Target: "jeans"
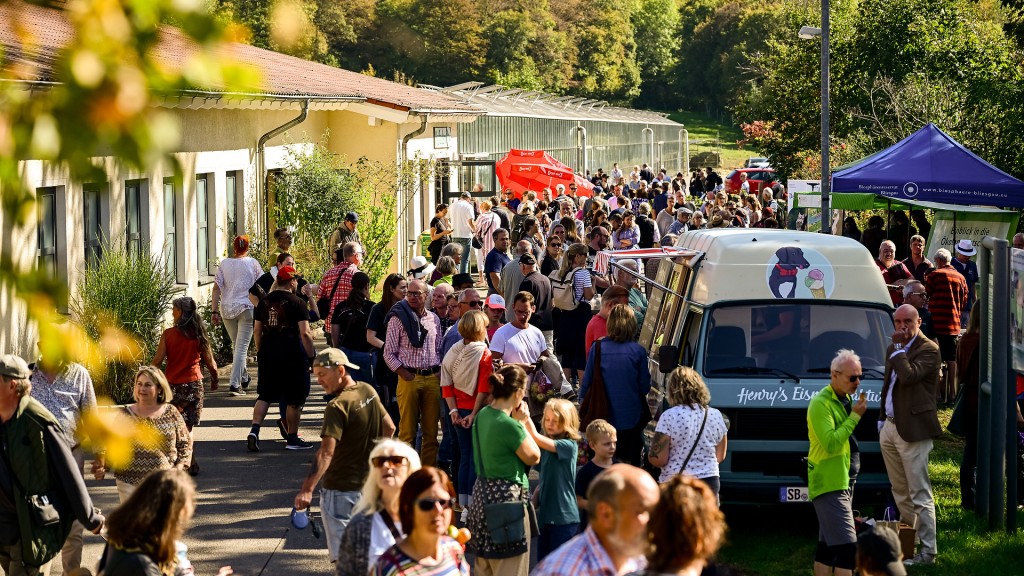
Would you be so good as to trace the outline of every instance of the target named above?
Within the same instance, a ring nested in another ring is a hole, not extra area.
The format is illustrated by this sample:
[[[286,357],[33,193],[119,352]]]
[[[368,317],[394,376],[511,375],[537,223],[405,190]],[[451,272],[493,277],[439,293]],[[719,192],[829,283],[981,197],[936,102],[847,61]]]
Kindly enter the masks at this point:
[[[549,554],[567,542],[575,536],[579,529],[579,523],[570,523],[572,524],[558,525],[552,524],[541,526],[538,541],[537,557],[538,563]]]
[[[422,440],[421,461],[424,466],[434,466],[437,460],[438,444],[437,436],[440,413],[440,405],[439,380],[437,374],[426,376],[416,374],[413,380],[409,381],[399,378],[397,393],[399,409],[401,416],[399,439],[413,446],[418,426],[422,426]]]
[[[459,265],[459,273],[468,273],[470,270],[470,260],[473,250],[471,250],[471,237],[452,237],[453,242],[459,244],[462,248],[462,259]],[[478,268],[482,268],[478,260]]]
[[[353,509],[360,496],[360,492],[346,492],[321,488],[320,495],[320,503],[326,543],[331,561],[335,562],[338,558],[341,542],[345,529],[351,518]]]
[[[460,459],[458,468],[456,472],[457,476],[456,484],[460,494],[471,495],[476,480],[476,476],[474,464],[474,449],[472,443],[472,429],[459,426],[452,426],[455,432]],[[464,418],[473,412],[467,409],[458,409],[459,418]]]
[[[442,408],[440,417],[442,440],[441,438],[438,454],[438,462],[454,463],[455,438],[455,430],[449,417],[447,404],[442,396],[439,406]],[[453,473],[455,468],[452,468]]]
[[[246,363],[247,353],[253,334],[254,317],[252,309],[246,309],[238,316],[232,319],[224,318],[223,322],[233,345],[233,367],[230,380],[230,388],[235,390],[239,387],[244,375],[247,374]]]

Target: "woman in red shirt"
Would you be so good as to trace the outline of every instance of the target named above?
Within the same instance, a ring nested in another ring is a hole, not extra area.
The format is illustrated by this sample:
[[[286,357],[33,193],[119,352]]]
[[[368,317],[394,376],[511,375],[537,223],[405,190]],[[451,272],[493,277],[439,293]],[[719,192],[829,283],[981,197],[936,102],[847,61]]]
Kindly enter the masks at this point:
[[[462,316],[457,326],[459,333],[464,339],[454,345],[442,360],[440,378],[442,395],[449,411],[448,416],[456,435],[460,458],[456,478],[459,505],[468,506],[476,478],[473,456],[471,431],[472,423],[480,409],[490,403],[490,391],[489,378],[493,371],[492,355],[486,343],[488,319],[480,310],[471,310]]]
[[[211,380],[211,390],[218,390],[218,379],[217,366],[212,356],[209,339],[197,309],[196,302],[190,297],[184,296],[174,300],[172,304],[172,314],[174,325],[163,332],[152,365],[161,367],[166,359],[164,371],[173,393],[171,403],[182,415],[191,436],[194,426],[199,424],[203,403],[203,379],[200,363],[207,367]],[[194,455],[188,472],[194,476],[200,472]]]

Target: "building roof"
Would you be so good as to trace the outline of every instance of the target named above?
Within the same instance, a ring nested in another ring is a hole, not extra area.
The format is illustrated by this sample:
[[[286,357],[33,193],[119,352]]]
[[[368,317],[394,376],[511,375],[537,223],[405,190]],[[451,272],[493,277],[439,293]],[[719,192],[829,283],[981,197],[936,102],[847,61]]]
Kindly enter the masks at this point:
[[[202,86],[195,92],[186,91],[178,96],[243,100],[311,100],[320,102],[319,108],[330,107],[328,103],[365,102],[402,112],[410,111],[435,115],[478,115],[482,112],[457,95],[410,86],[239,43],[226,43],[217,49],[220,57],[256,67],[263,71],[263,85],[243,86]],[[74,40],[74,30],[64,11],[15,2],[1,2],[0,7],[0,39],[5,55],[4,72],[31,84],[57,81],[54,67],[58,54]],[[182,66],[199,49],[181,30],[163,25],[156,57],[172,66]]]
[[[664,113],[610,106],[607,102],[603,101],[571,96],[559,96],[542,92],[507,87],[500,85],[486,85],[481,82],[468,82],[444,88],[421,84],[420,87],[455,96],[465,100],[486,112],[487,116],[518,116],[557,119],[635,123],[678,126],[683,125],[669,119]]]

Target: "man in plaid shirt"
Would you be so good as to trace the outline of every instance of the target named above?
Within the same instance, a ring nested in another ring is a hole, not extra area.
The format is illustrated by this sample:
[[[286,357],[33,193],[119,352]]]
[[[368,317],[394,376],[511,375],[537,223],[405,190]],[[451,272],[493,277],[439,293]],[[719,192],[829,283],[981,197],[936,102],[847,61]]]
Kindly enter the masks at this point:
[[[589,525],[584,531],[545,558],[532,572],[532,576],[615,576],[641,570],[647,565],[643,555],[646,544],[646,524],[660,497],[659,486],[645,470],[626,464],[614,464],[596,477],[587,490]]]
[[[353,275],[359,271],[358,267],[363,263],[363,248],[356,242],[348,242],[335,251],[337,264],[325,274],[320,283],[317,298],[330,297],[331,301],[329,311],[326,317],[322,319],[324,323],[324,332],[327,337],[329,345],[333,345],[330,341],[330,320],[336,306],[347,299],[351,291]]]

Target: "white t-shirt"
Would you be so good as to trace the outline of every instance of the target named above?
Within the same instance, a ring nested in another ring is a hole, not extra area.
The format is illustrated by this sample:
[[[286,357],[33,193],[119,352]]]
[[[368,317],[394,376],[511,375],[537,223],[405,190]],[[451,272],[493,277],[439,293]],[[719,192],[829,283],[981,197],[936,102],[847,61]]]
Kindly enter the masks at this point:
[[[215,275],[215,282],[221,291],[221,317],[229,319],[233,319],[245,310],[254,308],[248,297],[250,288],[263,273],[260,265],[253,257],[244,257],[240,258],[226,258],[221,261]]]
[[[449,213],[449,217],[452,223],[453,237],[468,238],[472,237],[473,231],[468,222],[470,220],[475,220],[476,216],[473,204],[466,200],[460,199],[450,206]],[[468,255],[463,256],[468,258]]]
[[[372,568],[376,566],[378,558],[391,547],[396,543],[395,538],[385,523],[381,518],[379,513],[375,513],[373,517],[371,528],[371,536],[368,557],[368,566]],[[400,522],[396,522],[396,528],[401,533],[402,528]]]
[[[683,472],[697,478],[705,478],[719,476],[719,469],[715,449],[728,432],[721,412],[714,408],[708,407],[707,423],[685,471],[681,470],[683,463],[692,448],[703,419],[703,408],[684,405],[671,408],[663,413],[657,423],[656,431],[670,436],[671,442],[669,462],[662,469],[660,482],[666,482],[678,473]]]
[[[496,331],[491,341],[490,350],[496,353],[500,353],[504,362],[509,363],[531,364],[537,361],[543,352],[547,350],[547,344],[542,331],[532,325],[528,325],[525,329],[516,328],[513,324],[507,323]]]

